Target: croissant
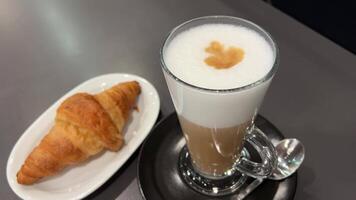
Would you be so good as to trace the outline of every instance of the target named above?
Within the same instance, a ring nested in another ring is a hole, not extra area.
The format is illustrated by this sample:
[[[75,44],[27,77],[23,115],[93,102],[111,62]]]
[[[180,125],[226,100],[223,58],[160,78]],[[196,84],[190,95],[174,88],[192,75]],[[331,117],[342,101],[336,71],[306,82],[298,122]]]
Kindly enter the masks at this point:
[[[30,185],[42,178],[56,174],[65,167],[79,163],[104,150],[117,151],[123,146],[124,142],[122,131],[129,116],[136,103],[136,99],[140,92],[140,87],[137,81],[133,81],[118,84],[109,89],[95,95],[91,95],[86,93],[78,93],[65,100],[59,107],[56,114],[54,125],[49,132],[33,150],[28,156],[17,174],[17,182],[21,184]]]

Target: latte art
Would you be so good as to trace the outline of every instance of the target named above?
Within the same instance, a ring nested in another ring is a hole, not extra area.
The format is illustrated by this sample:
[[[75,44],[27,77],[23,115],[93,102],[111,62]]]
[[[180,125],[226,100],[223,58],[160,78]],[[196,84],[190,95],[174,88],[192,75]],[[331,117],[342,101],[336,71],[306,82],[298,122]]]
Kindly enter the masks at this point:
[[[223,48],[225,47],[218,41],[214,41],[209,44],[211,45],[204,50],[211,55],[205,59],[205,63],[210,66],[214,67],[217,69],[226,69],[234,66],[240,62],[241,62],[244,56],[244,51],[240,48],[234,47],[230,47],[227,49]]]

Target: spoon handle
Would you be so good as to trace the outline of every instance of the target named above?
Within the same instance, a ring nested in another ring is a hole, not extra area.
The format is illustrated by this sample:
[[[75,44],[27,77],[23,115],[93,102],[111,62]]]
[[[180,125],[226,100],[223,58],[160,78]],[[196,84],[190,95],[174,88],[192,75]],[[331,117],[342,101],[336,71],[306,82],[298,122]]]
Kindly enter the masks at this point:
[[[263,179],[262,178],[258,178],[256,179],[247,186],[244,190],[239,192],[240,193],[236,196],[236,200],[241,200],[243,199],[256,189],[263,181]]]

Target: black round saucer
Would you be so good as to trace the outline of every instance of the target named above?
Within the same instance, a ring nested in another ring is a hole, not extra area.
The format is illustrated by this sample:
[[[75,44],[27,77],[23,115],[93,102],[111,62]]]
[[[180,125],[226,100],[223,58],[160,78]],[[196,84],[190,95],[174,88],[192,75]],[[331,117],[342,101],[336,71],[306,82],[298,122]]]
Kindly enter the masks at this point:
[[[138,169],[138,181],[141,193],[144,198],[148,200],[176,200],[225,199],[234,199],[234,194],[218,197],[207,196],[197,192],[192,189],[183,181],[178,173],[178,160],[180,152],[185,143],[177,117],[176,113],[172,113],[157,124],[145,141],[140,151]],[[271,199],[286,200],[292,200],[296,191],[297,181],[297,172],[287,179],[279,181],[266,180],[248,196],[245,198],[248,200],[255,200],[260,199],[267,200]],[[260,128],[274,143],[284,138],[277,128],[264,118],[262,116],[258,116],[255,121],[256,126]]]

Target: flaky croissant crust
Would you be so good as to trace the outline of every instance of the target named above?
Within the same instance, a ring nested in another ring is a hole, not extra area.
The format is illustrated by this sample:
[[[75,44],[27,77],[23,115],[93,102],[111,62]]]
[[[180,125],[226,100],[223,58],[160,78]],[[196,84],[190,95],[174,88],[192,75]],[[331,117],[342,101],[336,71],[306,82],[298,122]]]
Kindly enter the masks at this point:
[[[17,174],[17,183],[29,185],[44,177],[54,175],[67,166],[77,164],[106,149],[113,151],[117,151],[123,146],[124,142],[122,131],[132,109],[136,104],[136,100],[141,91],[139,84],[135,81],[118,84],[109,89],[95,95],[84,93],[78,93],[65,100],[59,107],[56,114],[55,124],[48,133],[27,157]]]

